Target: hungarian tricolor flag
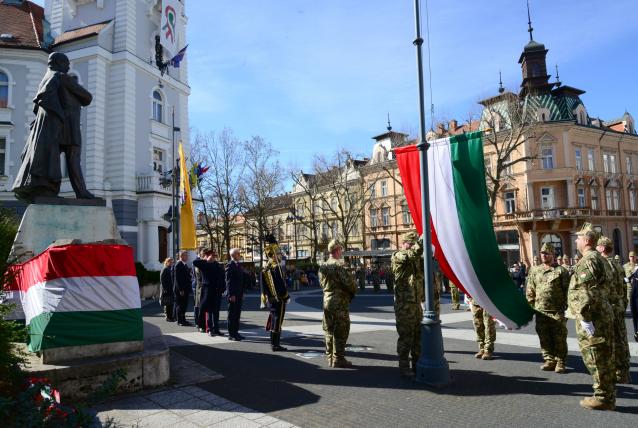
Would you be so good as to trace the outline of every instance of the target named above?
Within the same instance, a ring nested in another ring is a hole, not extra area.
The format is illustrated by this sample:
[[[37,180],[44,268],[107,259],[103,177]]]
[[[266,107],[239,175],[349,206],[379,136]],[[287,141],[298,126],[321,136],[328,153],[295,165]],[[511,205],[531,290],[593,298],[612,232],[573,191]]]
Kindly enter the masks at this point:
[[[24,263],[10,266],[7,272],[10,290],[20,295],[29,335],[28,349],[33,352],[60,347],[143,340],[143,327],[139,289],[131,246],[87,244],[52,247]]]
[[[496,319],[509,328],[520,328],[531,320],[533,312],[523,295],[514,284],[500,255],[494,232],[487,196],[484,165],[482,132],[476,132],[433,141],[427,151],[429,197],[432,240],[435,250],[434,254],[444,274],[491,314]],[[418,151],[414,145],[395,149],[396,156],[407,201],[418,233],[422,233],[421,214],[420,165]]]

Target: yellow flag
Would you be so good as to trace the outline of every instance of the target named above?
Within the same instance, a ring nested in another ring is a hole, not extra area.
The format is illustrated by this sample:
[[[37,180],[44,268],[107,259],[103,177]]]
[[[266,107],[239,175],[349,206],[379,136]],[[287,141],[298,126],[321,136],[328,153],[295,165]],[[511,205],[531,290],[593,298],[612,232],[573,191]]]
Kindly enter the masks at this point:
[[[181,140],[179,146],[180,168],[180,194],[181,198],[180,217],[180,249],[187,250],[193,250],[197,248],[196,237],[193,208],[192,203],[191,190],[189,182],[189,173],[186,167],[186,161]]]

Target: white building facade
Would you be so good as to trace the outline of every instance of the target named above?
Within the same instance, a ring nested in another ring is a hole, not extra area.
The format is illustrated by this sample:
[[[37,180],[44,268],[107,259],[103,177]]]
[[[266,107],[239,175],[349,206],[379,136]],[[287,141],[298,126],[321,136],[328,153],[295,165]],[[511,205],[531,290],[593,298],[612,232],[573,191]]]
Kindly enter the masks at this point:
[[[136,251],[136,259],[151,269],[159,269],[163,259],[172,252],[168,223],[161,218],[171,206],[171,188],[160,185],[161,174],[170,169],[173,162],[173,138],[184,141],[185,153],[189,152],[188,98],[189,94],[187,60],[182,61],[179,68],[170,67],[163,76],[155,64],[155,38],[160,29],[161,0],[46,0],[44,11],[54,41],[49,50],[66,53],[72,63],[69,73],[76,73],[81,84],[93,94],[93,102],[83,110],[81,122],[83,135],[82,166],[87,187],[92,193],[105,199],[115,214],[121,235]],[[0,204],[19,208],[20,202],[15,200],[10,188],[20,163],[20,155],[28,133],[28,125],[33,118],[31,101],[46,67],[47,52],[41,51],[34,65],[22,65],[28,68],[27,79],[13,83],[14,92],[24,104],[13,112],[14,130],[9,132],[6,179],[1,182]],[[178,14],[178,37],[180,48],[186,44],[185,32],[187,21],[182,0]],[[63,179],[61,196],[74,197],[68,178]],[[4,54],[0,59],[0,69],[6,68]]]

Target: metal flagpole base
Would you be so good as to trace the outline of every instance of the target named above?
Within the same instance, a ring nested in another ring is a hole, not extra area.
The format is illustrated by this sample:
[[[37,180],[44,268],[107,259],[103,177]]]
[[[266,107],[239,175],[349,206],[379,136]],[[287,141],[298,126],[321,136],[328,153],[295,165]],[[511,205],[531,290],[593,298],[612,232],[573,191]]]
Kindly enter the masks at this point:
[[[448,363],[444,356],[441,323],[438,319],[435,312],[426,312],[421,325],[421,354],[416,367],[416,376],[415,381],[429,386],[440,387],[447,385],[451,382]]]

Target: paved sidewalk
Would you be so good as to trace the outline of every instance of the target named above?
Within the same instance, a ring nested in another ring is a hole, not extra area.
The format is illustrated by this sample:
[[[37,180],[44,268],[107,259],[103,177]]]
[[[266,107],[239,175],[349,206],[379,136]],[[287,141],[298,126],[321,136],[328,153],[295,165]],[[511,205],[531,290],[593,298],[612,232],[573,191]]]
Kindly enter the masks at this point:
[[[294,427],[294,425],[227,400],[215,394],[195,386],[189,386],[156,392],[136,395],[103,404],[94,408],[101,423],[106,424],[110,419],[116,426],[131,427],[177,427],[181,428],[200,427],[243,427],[248,428],[259,427],[282,428]]]

